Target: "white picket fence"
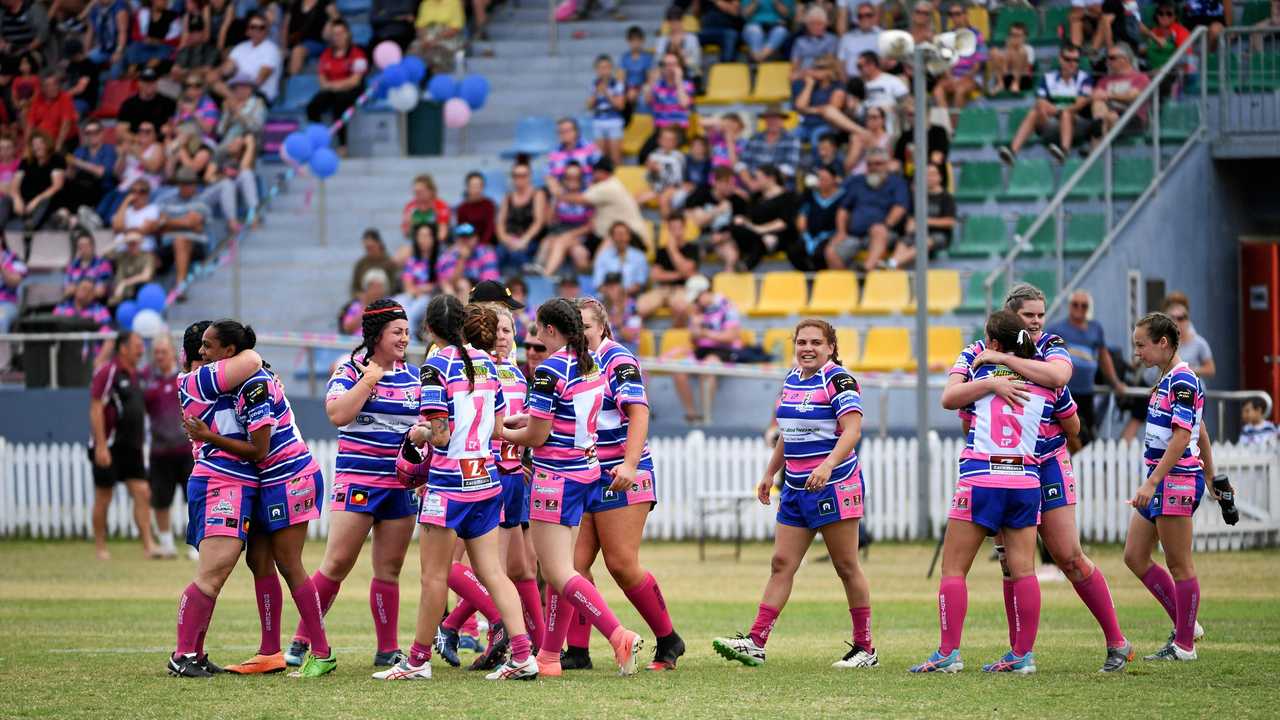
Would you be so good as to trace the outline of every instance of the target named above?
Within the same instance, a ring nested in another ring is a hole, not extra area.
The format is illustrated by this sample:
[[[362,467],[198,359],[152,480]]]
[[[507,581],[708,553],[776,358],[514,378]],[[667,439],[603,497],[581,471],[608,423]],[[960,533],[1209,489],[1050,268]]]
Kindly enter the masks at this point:
[[[91,470],[85,446],[77,444],[12,444],[0,439],[0,537],[79,538],[90,537]],[[663,540],[687,540],[699,537],[699,497],[750,497],[771,451],[758,438],[707,438],[699,431],[683,437],[657,438],[652,443],[660,502],[646,525],[648,537]],[[860,448],[864,472],[866,523],[877,540],[904,540],[935,537],[945,523],[962,443],[957,439],[932,437],[927,522],[922,528],[917,510],[915,439],[866,438]],[[1217,472],[1229,474],[1237,491],[1241,522],[1232,528],[1224,524],[1216,504],[1205,502],[1195,518],[1199,549],[1229,549],[1276,544],[1280,539],[1280,450],[1275,446],[1259,450],[1220,443],[1214,450]],[[1141,447],[1105,439],[1091,445],[1074,458],[1078,497],[1077,516],[1085,540],[1117,543],[1124,538],[1132,512],[1127,503],[1142,475]],[[772,538],[775,508],[743,502],[740,517],[722,513],[706,520],[708,538],[732,539],[740,522],[745,540]],[[117,486],[108,519],[109,533],[118,536],[135,536],[126,488]],[[309,442],[327,478],[332,478],[337,442],[324,440]],[[186,508],[180,495],[175,500],[173,518],[177,530],[185,529]],[[327,508],[319,523],[312,523],[311,536],[323,537],[327,530]]]

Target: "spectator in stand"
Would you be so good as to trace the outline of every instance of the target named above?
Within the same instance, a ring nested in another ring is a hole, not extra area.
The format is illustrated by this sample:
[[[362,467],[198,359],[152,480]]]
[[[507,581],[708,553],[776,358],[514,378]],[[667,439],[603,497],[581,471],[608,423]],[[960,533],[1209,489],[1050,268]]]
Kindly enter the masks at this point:
[[[460,224],[454,230],[454,243],[440,252],[436,272],[442,292],[455,295],[461,300],[466,300],[469,296],[471,288],[477,283],[487,280],[497,281],[501,279],[498,267],[497,255],[492,247],[479,244],[474,229],[466,224]]]
[[[819,138],[813,153],[802,162],[802,172],[806,177],[805,187],[809,186],[812,179],[806,176],[812,175],[817,168],[833,164],[843,167],[843,160],[839,152],[839,136],[834,134],[826,134]]]
[[[646,180],[649,188],[637,197],[638,203],[645,204],[656,200],[661,215],[665,217],[675,208],[682,207],[685,196],[684,182],[686,167],[684,154],[679,151],[679,137],[676,128],[668,127],[660,130],[658,147],[650,154],[646,163]]]
[[[176,196],[180,182],[178,175],[184,170],[189,171],[195,183],[205,183],[205,188],[199,191],[198,199],[208,207],[217,204],[232,233],[238,233],[242,226],[238,209],[237,189],[243,192],[249,205],[248,209],[257,224],[256,210],[257,196],[256,179],[251,169],[237,169],[227,177],[216,162],[213,142],[202,135],[199,125],[192,120],[178,126],[177,135],[169,147],[166,177],[173,187],[164,187],[157,195],[156,200],[159,205]]]
[[[94,297],[95,285],[93,281],[86,278],[77,283],[72,297],[59,303],[54,309],[52,314],[57,317],[76,318],[89,321],[97,325],[99,329],[108,330],[111,323],[111,312]]]
[[[154,254],[144,248],[144,236],[136,231],[130,231],[124,234],[124,240],[114,258],[115,274],[113,290],[106,304],[115,309],[122,302],[133,298],[141,286],[152,281],[157,271],[158,262]]]
[[[866,52],[879,53],[879,37],[883,30],[878,24],[879,13],[874,3],[864,2],[856,7],[856,26],[852,27],[841,36],[836,53],[839,61],[843,63],[846,75],[852,78],[860,75],[860,60]]]
[[[732,62],[736,58],[742,26],[743,9],[740,0],[711,0],[699,4],[702,10],[699,37],[700,45],[717,45],[720,49],[719,62]]]
[[[77,286],[81,280],[88,279],[94,283],[94,298],[100,301],[105,299],[110,291],[114,272],[112,264],[109,260],[96,254],[95,240],[93,234],[81,227],[70,232],[74,247],[74,254],[64,271],[63,298],[70,298],[75,292]]]
[[[635,297],[643,290],[648,281],[649,272],[648,261],[643,251],[633,245],[631,232],[625,223],[615,222],[610,229],[607,240],[596,255],[592,272],[593,284],[598,288],[604,285],[607,277],[614,274],[618,275],[621,286],[628,297]]]
[[[825,250],[829,243],[839,243],[843,238],[843,228],[837,220],[843,197],[841,186],[842,171],[838,162],[819,165],[815,170],[816,183],[806,191],[796,219],[797,241],[785,248],[789,260],[794,268],[803,272],[811,272],[826,269]]]
[[[1072,362],[1072,374],[1067,386],[1080,412],[1081,432],[1077,438],[1069,438],[1070,452],[1075,453],[1094,438],[1098,424],[1094,388],[1096,376],[1100,373],[1114,389],[1119,397],[1123,397],[1126,388],[1116,372],[1102,326],[1093,319],[1093,297],[1086,291],[1078,288],[1069,297],[1067,320],[1047,325],[1044,331],[1062,337]]]
[[[640,26],[634,25],[629,27],[626,34],[627,50],[619,57],[618,64],[623,73],[627,111],[628,116],[642,93],[654,61],[654,54],[645,49],[645,34]]]
[[[220,59],[220,54],[216,34],[219,29],[213,25],[213,10],[209,0],[186,0],[182,18],[182,29],[174,62],[174,71],[177,76],[190,78],[193,73],[204,75],[208,70],[217,66]]]
[[[149,253],[155,249],[155,236],[162,227],[159,208],[151,199],[151,192],[146,181],[140,179],[131,184],[128,194],[113,217],[112,228],[116,234],[115,241],[120,244],[124,241],[126,233],[133,231],[143,236],[144,247]]]
[[[958,2],[951,4],[948,10],[949,27],[951,31],[968,30],[975,35],[977,45],[975,51],[968,56],[959,58],[946,73],[939,77],[933,88],[933,98],[938,107],[961,109],[967,104],[972,93],[980,90],[980,82],[987,57],[987,49],[981,32],[970,24],[965,6]]]
[[[918,0],[913,4],[907,31],[912,35],[913,41],[917,44],[930,41],[937,33],[934,23],[935,7],[929,0]]]
[[[100,91],[100,69],[88,58],[81,40],[77,36],[65,39],[64,48],[64,57],[58,66],[62,74],[63,87],[70,96],[77,115],[83,117],[97,108]]]
[[[1255,23],[1252,27],[1261,29],[1274,28],[1280,28],[1280,0],[1270,0],[1270,11],[1267,17]],[[1263,51],[1267,33],[1258,33],[1252,35],[1250,41],[1251,49],[1255,52],[1261,52]],[[1181,40],[1177,44],[1181,46]]]
[[[795,222],[797,210],[797,197],[786,188],[784,176],[778,168],[767,164],[758,172],[761,182],[746,212],[733,217],[730,235],[732,242],[722,241],[714,246],[718,255],[724,259],[726,266],[739,271],[753,270],[765,256],[791,247],[797,239]]]
[[[372,0],[370,14],[373,37],[368,47],[375,47],[384,40],[391,40],[404,51],[414,39],[416,34],[414,26],[419,0]]]
[[[103,227],[104,221],[94,210],[115,185],[114,169],[117,163],[116,148],[112,145],[104,142],[104,131],[100,121],[90,120],[83,127],[84,142],[71,154],[65,156],[67,167],[65,180],[60,203],[77,216],[77,220],[80,225],[93,229]]]
[[[376,301],[389,296],[390,281],[388,275],[383,269],[376,267],[369,267],[360,278],[360,290],[355,297],[348,305],[339,319],[340,331],[346,334],[359,336],[361,332],[364,308]]]
[[[646,161],[649,153],[656,147],[658,130],[665,127],[674,127],[679,129],[682,142],[688,128],[695,97],[693,84],[685,79],[685,71],[680,56],[671,51],[660,57],[659,67],[651,70],[644,92],[645,101],[654,116],[655,132],[645,141],[638,156],[641,163]]]
[[[686,234],[686,219],[681,213],[673,213],[666,218],[667,233],[661,234],[660,243],[649,271],[652,287],[637,298],[636,313],[643,318],[647,318],[663,307],[670,309],[674,325],[683,325],[687,320],[688,303],[684,298],[684,285],[687,280],[698,273],[698,265],[701,259],[701,248],[696,238],[688,240]]]
[[[1139,22],[1139,31],[1147,40],[1145,51],[1148,64],[1153,72],[1157,71],[1165,65],[1176,51],[1180,47],[1189,39],[1190,31],[1178,22],[1175,4],[1169,0],[1163,0],[1157,6],[1155,13],[1155,25],[1152,29]]]
[[[745,20],[743,31],[743,39],[748,47],[751,60],[756,63],[768,62],[784,45],[790,34],[790,24],[795,13],[795,0],[747,0],[742,9]]]
[[[727,246],[734,241],[730,233],[734,217],[747,213],[747,194],[736,185],[732,171],[725,167],[717,167],[712,172],[712,185],[696,192],[686,201],[686,220],[710,234],[710,246]],[[726,261],[725,271],[733,271],[733,266]]]
[[[14,253],[10,251],[5,234],[0,231],[0,334],[8,333],[13,322],[19,315],[19,301],[18,290],[29,271],[25,263]],[[9,370],[12,353],[12,345],[0,342],[0,371]]]
[[[702,74],[702,56],[701,45],[697,36],[686,31],[683,24],[684,10],[677,5],[671,5],[666,12],[663,27],[664,32],[656,39],[654,47],[654,56],[661,58],[671,51],[682,59],[682,67],[686,70],[687,78],[693,85],[696,93],[703,87]]]
[[[1093,93],[1093,82],[1089,75],[1079,68],[1081,53],[1078,47],[1065,43],[1058,52],[1059,69],[1046,72],[1041,78],[1036,88],[1034,105],[1019,126],[1011,144],[998,149],[999,156],[1007,165],[1012,165],[1017,154],[1034,131],[1046,142],[1050,155],[1063,162],[1074,144],[1082,141],[1089,135],[1092,122],[1091,100]]]
[[[1238,444],[1247,447],[1263,447],[1273,444],[1277,437],[1277,428],[1265,415],[1267,409],[1264,400],[1257,398],[1248,398],[1243,402],[1241,416],[1241,427]]]
[[[148,418],[149,440],[148,484],[152,509],[156,520],[158,555],[165,558],[176,557],[170,515],[176,489],[181,487],[186,498],[186,482],[193,469],[193,458],[191,442],[182,426],[182,414],[177,385],[179,371],[176,352],[168,335],[160,334],[152,342],[152,361],[142,375],[144,402]]]
[[[702,121],[702,126],[709,142],[711,168],[723,167],[731,169],[737,168],[742,160],[746,150],[747,143],[744,120],[736,112],[727,112],[719,118],[708,118]],[[710,177],[703,185],[710,186]]]
[[[589,205],[593,208],[592,223],[592,234],[597,238],[605,238],[614,223],[620,221],[627,225],[646,250],[653,247],[651,225],[641,214],[639,206],[634,197],[614,174],[614,165],[606,158],[602,158],[595,164],[592,185],[582,193],[566,195],[563,199],[569,202]]]
[[[486,184],[484,176],[480,173],[474,171],[467,174],[465,181],[465,191],[464,200],[455,208],[454,215],[458,223],[465,223],[474,226],[480,244],[491,246],[495,245],[495,220],[497,209],[493,202],[486,194]]]
[[[532,171],[526,156],[516,160],[511,169],[511,186],[499,207],[496,226],[497,248],[501,268],[508,271],[522,269],[525,264],[532,262],[539,249],[539,243],[547,226],[549,214],[546,194],[534,187],[532,181]]]
[[[636,311],[636,299],[626,293],[622,272],[613,272],[605,275],[597,285],[596,292],[605,310],[609,324],[616,336],[616,340],[633,353],[638,353],[638,342],[643,327],[641,318]]]
[[[406,241],[411,239],[411,230],[415,225],[430,224],[436,228],[436,238],[447,238],[451,215],[449,205],[438,196],[437,186],[432,175],[422,174],[415,177],[412,183],[412,197],[402,209],[400,229]],[[411,253],[411,246],[407,243],[394,253],[396,264],[402,264]]]
[[[733,361],[736,351],[742,347],[740,312],[731,300],[711,291],[709,279],[702,275],[694,275],[685,284],[686,300],[690,307],[689,331],[693,346],[693,355],[699,361],[710,364]],[[690,375],[683,373],[674,373],[672,377],[679,397],[684,408],[686,423],[699,424],[706,421],[709,407],[705,407],[699,413],[692,390]],[[699,378],[705,385],[703,396],[714,402],[717,379],[713,374]]]
[[[1063,39],[1069,41],[1072,45],[1084,49],[1087,37],[1095,50],[1101,45],[1104,28],[1103,5],[1105,0],[1074,0],[1068,17],[1067,36]]]
[[[786,114],[778,103],[771,103],[759,114],[765,125],[764,131],[755,133],[748,141],[742,154],[741,163],[735,168],[740,182],[751,192],[759,192],[766,182],[760,171],[767,166],[775,167],[790,185],[800,164],[800,139],[783,126]]]
[[[261,134],[265,126],[267,109],[265,101],[253,92],[252,82],[242,77],[231,80],[231,95],[225,99],[216,130],[220,142],[215,148],[214,157],[222,175],[233,179],[244,196],[246,205],[251,211],[257,209],[259,202],[255,173],[258,150],[261,146]]]
[[[184,80],[182,93],[178,97],[174,121],[175,125],[191,122],[198,124],[202,136],[211,138],[220,118],[218,106],[207,93],[204,73],[192,72]]]
[[[451,73],[455,70],[457,53],[464,48],[465,38],[464,34],[465,16],[461,0],[421,0],[415,22],[416,40],[409,51],[422,56],[434,73]]]
[[[880,106],[874,106],[866,108],[865,119],[865,129],[852,135],[844,161],[844,165],[850,176],[866,174],[867,170],[867,160],[872,150],[882,150],[887,153],[894,145],[895,138],[888,128],[888,109]]]
[[[569,195],[581,193],[584,186],[582,169],[575,161],[571,161],[561,175],[560,193],[553,198],[551,214],[552,223],[547,235],[539,246],[536,260],[529,269],[549,277],[556,275],[566,258],[572,259],[575,271],[587,273],[590,269],[592,256],[601,243],[601,237],[592,235],[591,217],[594,209],[582,201],[575,202],[566,199]]]
[[[124,54],[127,46],[131,22],[129,4],[126,0],[89,0],[86,16],[86,28],[83,37],[84,47],[88,48],[88,58],[97,65],[105,69],[107,76],[114,79],[123,74]]]
[[[1218,46],[1218,39],[1226,26],[1233,23],[1234,13],[1232,0],[1185,0],[1182,20],[1186,28],[1190,30],[1203,26],[1208,28],[1209,51],[1215,51]]]
[[[583,173],[585,183],[591,182],[591,168],[601,156],[600,150],[593,144],[582,139],[576,120],[566,117],[557,121],[557,131],[560,144],[557,149],[548,154],[548,174],[546,180],[548,190],[553,196],[563,194],[563,190],[560,186],[561,179],[570,163],[575,163]]]
[[[245,78],[251,81],[256,91],[269,103],[274,103],[279,93],[282,57],[280,47],[268,37],[268,22],[259,12],[253,10],[246,18],[247,39],[233,47],[221,69],[221,75],[225,78]],[[223,85],[216,89],[224,96],[232,93],[227,86]]]
[[[149,122],[154,130],[162,128],[174,118],[176,111],[176,104],[174,100],[158,92],[158,74],[154,68],[147,67],[138,73],[137,93],[124,101],[121,105],[117,118],[117,139],[122,146],[136,133],[144,122]]]
[[[914,178],[915,164],[914,131],[915,110],[913,101],[909,98],[905,98],[899,105],[902,119],[902,129],[893,145],[892,160],[892,171],[901,173],[909,182]],[[943,172],[943,186],[947,185],[947,168],[950,146],[950,136],[947,128],[931,122],[926,132],[927,164],[939,166]]]
[[[306,110],[308,121],[320,122],[328,112],[335,121],[354,105],[363,89],[365,76],[368,70],[368,62],[363,50],[353,44],[350,27],[340,16],[329,23],[330,44],[319,56],[318,70],[320,89],[308,103]],[[339,154],[345,156],[347,151],[347,127],[345,122],[337,133]],[[331,9],[336,5],[327,4]]]
[[[537,337],[537,322],[532,322],[526,325],[527,330],[522,343],[525,353],[525,361],[521,365],[521,370],[526,378],[533,377],[534,372],[550,355],[546,344]]]
[[[809,69],[801,71],[799,81],[793,85],[793,107],[802,119],[795,133],[801,143],[808,143],[816,150],[819,138],[838,130],[829,124],[826,118],[829,114],[839,115],[845,104],[845,91],[838,79],[838,62],[833,55],[825,55],[816,59]]]
[[[1093,90],[1092,103],[1093,133],[1098,139],[1106,135],[1150,83],[1150,77],[1136,68],[1136,61],[1130,47],[1124,43],[1118,43],[1108,50],[1108,73],[1099,80]],[[1127,134],[1141,134],[1145,132],[1148,110],[1145,105],[1138,110],[1136,121],[1127,124],[1123,132]]]
[[[395,289],[391,284],[391,279],[399,275],[399,266],[389,255],[379,232],[376,228],[367,228],[362,236],[363,255],[358,259],[353,268],[350,286],[350,292],[353,297],[359,295],[364,289],[364,279],[369,270],[374,269],[382,270],[389,290]]]
[[[168,0],[150,0],[134,13],[130,42],[126,49],[125,60],[128,66],[150,66],[155,67],[172,60],[181,37],[183,24],[178,14],[170,8]]]
[[[868,50],[862,53],[856,62],[857,76],[849,80],[848,91],[850,95],[860,100],[860,104],[869,107],[877,106],[890,109],[894,108],[909,92],[909,88],[900,77],[883,71],[881,62],[876,52]]]
[[[709,186],[712,167],[711,149],[706,137],[696,137],[689,141],[689,149],[685,156],[683,185],[685,193],[691,193],[697,189]]]
[[[1023,22],[1015,22],[1010,25],[1004,47],[990,49],[989,71],[994,83],[992,94],[1008,93],[1019,94],[1034,83],[1035,57],[1034,47],[1028,43],[1028,30]]]
[[[163,181],[166,165],[165,147],[158,141],[156,129],[149,121],[143,121],[135,132],[118,147],[115,174],[120,180],[119,185],[104,196],[97,209],[99,215],[105,220],[113,218],[136,181],[140,181],[152,189],[158,189]]]
[[[29,134],[26,153],[11,183],[8,203],[0,204],[0,232],[13,219],[21,219],[24,244],[24,261],[29,259],[34,233],[45,226],[58,208],[57,197],[63,186],[65,175],[65,163],[62,156],[54,152],[51,140],[45,132],[37,130]]]
[[[926,232],[929,257],[933,258],[938,251],[947,249],[951,243],[956,225],[956,203],[953,196],[945,190],[942,168],[933,164],[928,164],[926,180],[928,196],[927,209],[927,225]],[[892,255],[887,262],[889,268],[905,268],[914,262],[916,256],[915,235],[915,220],[913,216],[907,218],[904,233],[895,244]]]
[[[829,30],[829,16],[823,6],[817,3],[809,6],[804,15],[804,32],[796,36],[793,42],[790,58],[792,82],[803,79],[805,70],[811,68],[816,61],[824,56],[837,56],[840,41]]]
[[[401,277],[402,293],[396,298],[405,309],[409,322],[410,331],[417,337],[422,329],[428,304],[437,287],[436,264],[439,257],[440,247],[435,235],[436,229],[434,225],[423,223],[412,229],[412,256],[406,260]]]
[[[876,148],[868,153],[866,174],[852,176],[845,181],[843,188],[845,197],[837,221],[845,231],[845,236],[839,244],[828,243],[826,257],[828,268],[841,269],[850,266],[859,252],[865,250],[867,254],[862,270],[869,272],[877,268],[890,250],[894,239],[910,208],[910,194],[906,183],[900,174],[891,172],[887,151]]]
[[[621,143],[624,132],[624,124],[623,113],[627,105],[627,91],[622,81],[616,78],[612,60],[608,55],[599,55],[595,62],[595,75],[587,105],[592,113],[592,133],[602,152],[617,164],[622,163],[622,154]]]
[[[172,254],[175,271],[175,287],[184,288],[191,261],[200,261],[206,256],[211,239],[210,233],[212,212],[208,204],[198,195],[198,180],[195,171],[185,168],[177,171],[178,196],[162,204],[160,209],[161,221],[161,256]],[[181,301],[185,300],[185,294],[180,292],[177,299]]]
[[[332,23],[342,18],[334,0],[292,0],[284,17],[283,36],[286,40],[288,55],[288,74],[293,75],[301,74],[308,60],[319,58],[326,48],[328,35],[332,29]]]

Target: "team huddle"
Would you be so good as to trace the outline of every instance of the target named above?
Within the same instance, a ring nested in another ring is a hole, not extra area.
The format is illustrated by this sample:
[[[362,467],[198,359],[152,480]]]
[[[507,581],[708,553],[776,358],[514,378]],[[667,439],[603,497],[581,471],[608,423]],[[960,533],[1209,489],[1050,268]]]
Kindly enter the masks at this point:
[[[514,310],[522,308],[498,282],[478,283],[466,305],[450,295],[431,299],[423,323],[434,348],[420,366],[406,357],[412,331],[404,308],[392,300],[377,300],[362,311],[362,343],[337,368],[328,384],[324,408],[339,437],[335,475],[329,490],[294,421],[283,386],[256,352],[253,330],[233,320],[195,323],[186,330],[179,396],[197,462],[189,486],[188,543],[200,550],[196,577],[178,601],[177,648],[167,661],[170,674],[192,678],[223,672],[203,649],[217,597],[243,551],[253,576],[262,633],[257,655],[224,671],[322,677],[338,666],[323,621],[370,535],[374,575],[368,594],[377,642],[373,678],[386,681],[431,679],[433,654],[457,668],[467,622],[478,612],[489,622],[487,644],[471,666],[491,680],[528,680],[593,667],[588,648],[593,627],[609,641],[620,675],[635,674],[644,639],[621,624],[597,589],[589,570],[598,554],[657,640],[649,671],[674,670],[685,650],[656,579],[640,564],[639,549],[647,516],[659,499],[648,438],[649,408],[643,372],[634,354],[613,339],[605,307],[595,299],[553,299],[540,306],[526,340],[528,365],[517,363]],[[940,646],[913,673],[963,670],[960,645],[968,598],[965,576],[987,537],[992,535],[1002,567],[1010,650],[982,670],[1032,674],[1041,600],[1034,564],[1037,534],[1097,621],[1107,642],[1103,672],[1123,671],[1135,649],[1121,630],[1105,577],[1081,549],[1074,517],[1076,485],[1066,444],[1080,426],[1070,391],[1071,360],[1060,338],[1043,332],[1045,296],[1026,284],[1017,286],[952,368],[941,403],[957,412],[966,435],[943,548],[939,600]],[[823,320],[805,319],[794,329],[794,358],[773,411],[779,440],[755,490],[768,506],[780,481],[772,570],[750,632],[713,640],[713,649],[724,658],[755,667],[765,662],[765,644],[787,600],[805,552],[820,531],[848,600],[853,636],[836,668],[869,668],[880,664],[872,636],[870,586],[857,558],[866,487],[856,448],[864,419],[858,382],[841,364],[834,328]],[[1178,356],[1179,330],[1169,317],[1156,312],[1140,320],[1133,334],[1135,355],[1162,374],[1149,402],[1145,457],[1148,476],[1135,493],[1124,561],[1169,613],[1175,631],[1148,660],[1195,660],[1199,590],[1191,558],[1192,518],[1213,472],[1199,379]],[[413,643],[404,653],[398,636],[399,574],[416,528],[420,526],[421,594]],[[309,575],[301,561],[307,526],[328,496],[329,533],[322,565]],[[281,593],[279,568],[301,617],[287,650],[281,648]],[[1151,560],[1157,541],[1163,544],[1168,570]],[[450,590],[460,599],[449,611]]]

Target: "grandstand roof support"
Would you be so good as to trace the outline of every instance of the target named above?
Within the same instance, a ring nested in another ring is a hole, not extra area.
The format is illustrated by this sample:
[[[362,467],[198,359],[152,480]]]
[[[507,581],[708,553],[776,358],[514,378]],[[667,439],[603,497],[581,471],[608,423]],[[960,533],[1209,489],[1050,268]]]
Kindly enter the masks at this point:
[[[927,141],[928,115],[924,42],[915,46],[913,53],[913,82],[915,109],[914,134],[914,200],[916,257],[915,262],[915,278],[917,406],[917,476],[916,497],[917,525],[922,535],[933,532],[929,526],[929,479],[930,457],[929,437],[928,342],[928,298],[927,275],[929,254],[927,226],[928,214],[928,194],[926,176],[923,166],[928,160]]]

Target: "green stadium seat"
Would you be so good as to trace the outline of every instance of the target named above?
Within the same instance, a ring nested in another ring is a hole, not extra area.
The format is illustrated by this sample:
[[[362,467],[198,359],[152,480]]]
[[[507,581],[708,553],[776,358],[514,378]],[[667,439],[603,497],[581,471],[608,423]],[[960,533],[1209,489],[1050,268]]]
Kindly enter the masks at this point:
[[[1247,78],[1243,81],[1240,89],[1245,92],[1268,92],[1280,89],[1280,53],[1270,52],[1255,52],[1250,57]]]
[[[1035,39],[1040,33],[1040,18],[1038,13],[1034,8],[1004,6],[1000,8],[995,20],[995,26],[988,41],[988,46],[999,46],[1003,45],[1008,34],[1009,28],[1016,22],[1021,22],[1027,27],[1029,36]]]
[[[1054,256],[1056,252],[1055,248],[1056,240],[1056,219],[1051,217],[1039,228],[1034,237],[1030,238],[1031,248],[1024,253],[1033,256]],[[1030,227],[1036,216],[1032,214],[1023,214],[1018,217],[1015,227],[1015,234],[1022,235]]]
[[[984,282],[987,271],[973,272],[970,276],[967,284],[963,303],[957,308],[957,312],[964,313],[985,313],[987,309]],[[1006,291],[1006,282],[1003,274],[992,288],[993,305],[998,307]]]
[[[1083,177],[1068,193],[1068,199],[1075,200],[1089,199],[1102,196],[1104,187],[1104,172],[1103,161],[1099,160],[1093,163]],[[1082,159],[1074,157],[1068,159],[1063,167],[1058,187],[1070,179],[1083,163]]]
[[[1241,24],[1246,26],[1253,25],[1269,17],[1269,2],[1265,1],[1259,2],[1251,2],[1244,4],[1243,14]]]
[[[1060,45],[1062,37],[1069,37],[1068,18],[1071,8],[1067,4],[1048,7],[1044,11],[1042,31],[1034,37],[1033,42],[1037,45]],[[1063,33],[1060,37],[1059,33],[1060,28]]]
[[[1153,171],[1151,158],[1147,156],[1136,156],[1127,158],[1117,158],[1115,162],[1114,176],[1114,196],[1118,198],[1133,198],[1138,196],[1147,189],[1153,179]]]
[[[959,116],[954,135],[951,142],[954,147],[968,148],[979,148],[996,142],[999,138],[999,119],[997,111],[992,108],[971,107],[962,110]]]
[[[1086,256],[1091,255],[1101,242],[1106,234],[1106,226],[1104,214],[1099,213],[1072,214],[1068,217],[1064,245],[1064,252],[1070,256]]]
[[[1005,132],[1003,138],[1005,144],[1011,143],[1025,117],[1029,114],[1031,108],[1027,106],[1012,108],[1008,113],[1006,119]],[[1036,136],[1032,134],[1032,140]]]
[[[1008,189],[1000,196],[1003,200],[1026,201],[1042,200],[1052,194],[1054,186],[1054,178],[1050,160],[1043,158],[1020,159],[1014,165],[1010,175]]]
[[[1162,141],[1180,143],[1186,141],[1195,131],[1198,124],[1198,103],[1167,103],[1161,106],[1160,119],[1160,136]]]
[[[1221,79],[1219,54],[1215,52],[1208,55],[1206,76],[1207,80],[1207,91],[1212,94],[1220,92]],[[1233,86],[1238,86],[1241,81],[1241,72],[1240,59],[1237,54],[1232,53],[1227,55],[1227,74]]]
[[[955,258],[987,258],[994,255],[1002,255],[1008,248],[1008,242],[1005,221],[1002,217],[993,215],[970,215],[963,220],[959,241],[952,244],[949,249],[949,256]]]
[[[984,161],[973,161],[962,164],[959,168],[959,181],[954,195],[956,200],[962,202],[983,202],[999,193],[1003,183],[1002,165],[998,162]]]
[[[1017,273],[1019,281],[1029,283],[1043,291],[1046,298],[1046,309],[1053,303],[1057,290],[1057,276],[1055,270],[1028,270]]]

